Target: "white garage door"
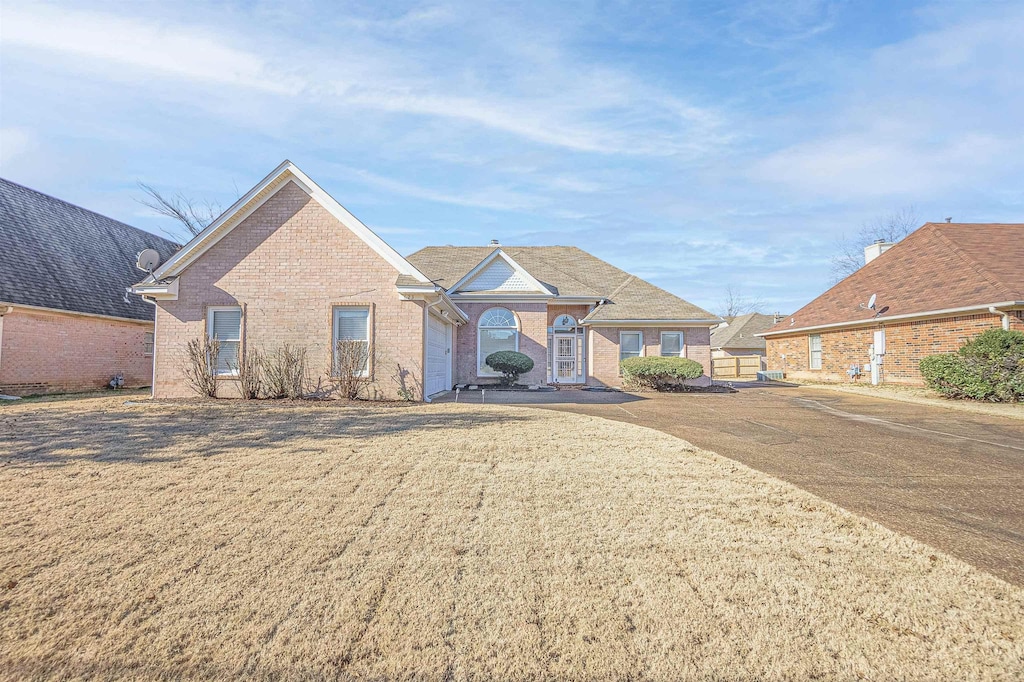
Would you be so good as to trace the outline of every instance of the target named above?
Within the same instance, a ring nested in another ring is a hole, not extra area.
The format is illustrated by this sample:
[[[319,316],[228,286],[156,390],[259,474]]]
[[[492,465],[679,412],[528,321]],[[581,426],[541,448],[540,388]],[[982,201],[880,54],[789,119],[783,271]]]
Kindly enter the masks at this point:
[[[428,315],[427,341],[426,350],[425,394],[428,396],[451,389],[450,368],[450,351],[451,325],[432,315]]]

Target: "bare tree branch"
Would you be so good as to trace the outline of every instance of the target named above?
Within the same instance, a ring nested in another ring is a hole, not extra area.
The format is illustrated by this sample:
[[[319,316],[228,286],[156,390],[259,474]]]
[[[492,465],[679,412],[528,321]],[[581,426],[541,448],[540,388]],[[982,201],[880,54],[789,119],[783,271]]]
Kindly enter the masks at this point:
[[[724,300],[720,303],[718,314],[728,322],[739,316],[755,312],[762,313],[766,304],[764,300],[759,297],[749,297],[743,294],[740,288],[731,284],[726,287]]]
[[[219,204],[207,201],[199,202],[186,197],[180,193],[172,196],[166,196],[148,184],[138,181],[138,187],[146,194],[146,198],[135,198],[137,202],[149,208],[159,215],[171,218],[177,221],[186,228],[190,236],[198,235],[208,225],[221,214],[222,210]]]
[[[920,225],[915,206],[909,206],[878,217],[864,224],[859,232],[851,238],[844,234],[836,244],[836,254],[831,259],[831,265],[833,284],[852,274],[864,265],[864,248],[879,239],[892,243],[900,241]]]

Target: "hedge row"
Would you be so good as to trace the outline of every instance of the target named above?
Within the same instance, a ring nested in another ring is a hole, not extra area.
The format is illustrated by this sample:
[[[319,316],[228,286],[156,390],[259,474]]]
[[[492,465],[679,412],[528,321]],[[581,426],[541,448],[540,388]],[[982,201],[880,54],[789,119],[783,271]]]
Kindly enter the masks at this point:
[[[703,375],[703,368],[701,364],[693,360],[684,358],[655,356],[629,358],[620,362],[624,384],[629,388],[662,390],[677,385],[683,380],[696,379]]]
[[[981,400],[996,402],[1014,402],[1024,400],[1024,332],[994,329],[985,332],[967,343],[954,353],[927,356],[920,361],[920,370],[929,387],[951,398]]]

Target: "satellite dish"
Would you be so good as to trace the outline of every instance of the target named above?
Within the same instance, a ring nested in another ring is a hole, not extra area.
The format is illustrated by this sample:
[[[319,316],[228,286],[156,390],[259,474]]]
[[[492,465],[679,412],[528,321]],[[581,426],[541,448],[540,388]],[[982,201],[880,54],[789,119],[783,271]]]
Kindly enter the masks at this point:
[[[151,273],[160,264],[160,255],[155,249],[145,249],[138,254],[136,266],[139,269]]]
[[[876,294],[872,294],[869,299],[868,302],[867,307],[870,309],[874,309],[875,307],[877,295]]]
[[[885,306],[876,312],[875,318],[882,315],[888,311],[890,307],[889,306]]]

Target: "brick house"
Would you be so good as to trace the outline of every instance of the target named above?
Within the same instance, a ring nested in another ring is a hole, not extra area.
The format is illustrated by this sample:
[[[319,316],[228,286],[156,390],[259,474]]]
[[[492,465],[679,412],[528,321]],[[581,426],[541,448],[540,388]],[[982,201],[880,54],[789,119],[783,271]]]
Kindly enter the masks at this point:
[[[126,387],[150,386],[152,381],[153,307],[125,292],[141,275],[134,265],[138,252],[151,247],[167,259],[178,247],[166,239],[0,178],[0,393],[17,395],[97,389],[106,386],[115,375],[122,373]]]
[[[761,334],[771,328],[777,320],[775,316],[758,313],[743,314],[729,321],[720,325],[712,330],[710,344],[713,358],[722,358],[734,356],[759,355],[764,356],[766,352],[766,342]]]
[[[220,395],[237,395],[237,357],[253,347],[269,353],[285,344],[305,348],[312,378],[328,379],[334,365],[333,352],[340,339],[366,344],[375,360],[363,370],[375,396],[396,399],[400,389],[424,399],[460,384],[496,383],[499,376],[483,360],[493,351],[512,348],[532,357],[536,367],[521,380],[533,384],[619,385],[619,358],[651,354],[691,357],[710,371],[709,329],[720,321],[714,315],[574,247],[507,247],[494,243],[484,247],[427,247],[404,259],[295,166],[286,160],[205,230],[133,290],[157,305],[154,395],[160,397],[189,395],[180,364],[188,341],[210,335],[221,343],[217,367]]]
[[[786,377],[827,381],[885,382],[918,385],[924,384],[917,365],[927,355],[954,351],[969,339],[990,328],[1024,330],[1024,224],[983,224],[927,223],[896,245],[877,243],[865,248],[865,266],[765,332],[768,370],[782,370]]]

